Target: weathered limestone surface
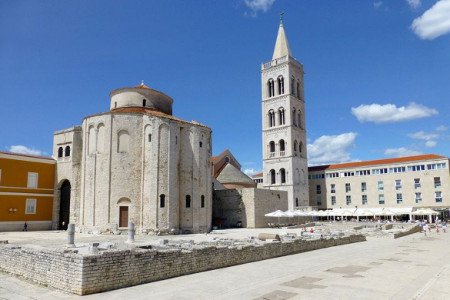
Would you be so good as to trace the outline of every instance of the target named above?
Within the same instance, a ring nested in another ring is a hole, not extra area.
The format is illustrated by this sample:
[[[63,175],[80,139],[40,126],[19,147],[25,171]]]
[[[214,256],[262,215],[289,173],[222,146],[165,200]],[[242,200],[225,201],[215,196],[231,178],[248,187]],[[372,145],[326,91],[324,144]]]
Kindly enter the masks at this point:
[[[116,232],[121,227],[125,229],[129,220],[136,224],[137,233],[162,232],[187,232],[191,233],[208,232],[211,228],[212,205],[211,152],[211,129],[195,121],[187,122],[172,116],[172,99],[162,93],[140,84],[140,86],[115,90],[111,94],[111,111],[84,117],[82,125],[56,132],[54,136],[54,156],[57,160],[57,192],[54,199],[53,229],[61,228],[60,215],[60,190],[62,183],[68,180],[71,186],[70,203],[70,223],[76,224],[77,232]],[[58,158],[58,148],[70,146],[72,150],[71,156]]]
[[[419,226],[414,226],[408,230],[400,232],[394,234],[394,239],[396,239],[402,237],[419,232],[421,231],[421,227]]]
[[[215,197],[213,207],[213,214],[215,218],[221,218],[226,219],[224,226],[231,227],[236,226],[237,222],[242,222],[242,227],[249,228],[260,228],[267,227],[268,223],[275,220],[272,218],[265,217],[265,214],[278,210],[288,210],[288,193],[284,191],[250,188],[244,188],[240,189],[220,190],[214,191]]]
[[[215,246],[198,248],[191,250],[160,250],[136,248],[131,250],[109,250],[94,254],[85,255],[71,252],[67,253],[62,250],[50,250],[39,248],[23,248],[12,245],[0,245],[0,270],[20,276],[33,281],[37,283],[81,295],[90,294],[194,273],[241,264],[329,247],[365,241],[364,235],[353,235],[337,239],[297,240],[285,242],[266,243],[262,245],[255,245],[231,247],[221,247]]]

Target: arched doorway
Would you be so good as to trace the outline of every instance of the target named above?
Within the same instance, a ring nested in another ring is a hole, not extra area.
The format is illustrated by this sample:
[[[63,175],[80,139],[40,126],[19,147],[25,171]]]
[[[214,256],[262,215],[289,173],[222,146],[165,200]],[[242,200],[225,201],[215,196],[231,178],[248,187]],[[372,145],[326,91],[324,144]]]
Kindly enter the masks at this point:
[[[59,226],[58,226],[60,230],[66,230],[68,226],[69,222],[70,212],[70,206],[71,186],[69,180],[65,180],[62,184],[60,190],[60,199],[59,220]]]

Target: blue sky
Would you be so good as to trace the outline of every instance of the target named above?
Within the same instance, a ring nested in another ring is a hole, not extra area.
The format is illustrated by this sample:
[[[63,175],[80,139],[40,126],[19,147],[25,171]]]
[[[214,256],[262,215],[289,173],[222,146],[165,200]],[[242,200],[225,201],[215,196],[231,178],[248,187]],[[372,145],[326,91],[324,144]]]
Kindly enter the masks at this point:
[[[308,134],[308,154],[311,164],[319,164],[380,158],[421,153],[434,153],[450,156],[450,42],[450,0],[346,1],[241,0],[153,1],[0,1],[0,85],[2,93],[0,115],[0,149],[51,155],[53,131],[80,124],[84,116],[109,110],[109,91],[120,87],[136,85],[143,80],[148,85],[173,97],[175,115],[187,120],[196,120],[211,127],[213,131],[213,154],[229,148],[247,170],[260,170],[262,166],[261,147],[261,95],[260,64],[271,59],[281,11],[285,12],[284,23],[293,55],[305,66],[306,123]]]

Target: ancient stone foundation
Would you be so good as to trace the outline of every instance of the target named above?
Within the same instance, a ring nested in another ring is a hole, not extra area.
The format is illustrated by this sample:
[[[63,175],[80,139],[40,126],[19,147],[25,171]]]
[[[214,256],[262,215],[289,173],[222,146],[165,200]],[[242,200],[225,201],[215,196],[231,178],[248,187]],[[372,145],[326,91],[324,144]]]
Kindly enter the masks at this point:
[[[394,234],[394,239],[400,238],[408,235],[416,233],[421,231],[421,227],[417,225],[416,225],[405,231],[399,232]]]
[[[273,242],[257,245],[230,247],[223,247],[213,246],[190,250],[160,250],[136,248],[129,250],[108,250],[93,254],[80,254],[70,250],[62,250],[22,247],[0,243],[0,270],[22,277],[40,284],[80,295],[96,293],[199,272],[283,256],[324,248],[364,241],[367,239],[362,235],[353,235],[336,239],[298,240],[283,242]]]

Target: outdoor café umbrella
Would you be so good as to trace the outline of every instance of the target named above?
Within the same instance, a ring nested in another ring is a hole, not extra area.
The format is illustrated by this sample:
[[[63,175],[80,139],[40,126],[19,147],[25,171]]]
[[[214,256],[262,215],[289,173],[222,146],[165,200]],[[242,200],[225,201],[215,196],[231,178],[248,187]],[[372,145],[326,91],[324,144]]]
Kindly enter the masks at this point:
[[[286,217],[285,213],[283,211],[279,210],[276,211],[271,213],[265,214],[266,217],[277,217],[278,219],[278,223],[280,223],[280,218],[282,217]]]
[[[438,215],[439,213],[431,209],[427,208],[420,208],[410,214],[415,215],[421,215],[419,216],[428,215]]]

